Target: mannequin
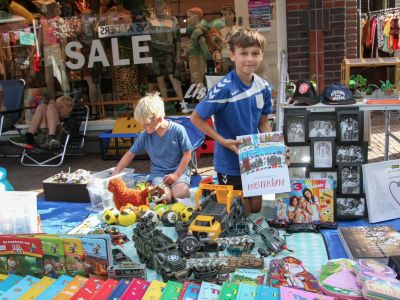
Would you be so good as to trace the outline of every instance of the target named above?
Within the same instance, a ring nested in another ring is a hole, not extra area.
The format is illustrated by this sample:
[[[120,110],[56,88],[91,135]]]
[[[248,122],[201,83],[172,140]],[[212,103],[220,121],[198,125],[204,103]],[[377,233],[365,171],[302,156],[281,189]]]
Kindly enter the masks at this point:
[[[190,37],[190,41],[188,49],[188,55],[191,83],[195,83],[203,86],[204,77],[206,73],[207,61],[209,60],[213,60],[212,56],[209,51],[206,41],[206,36],[209,28],[207,22],[203,18],[204,14],[203,10],[199,7],[191,7],[187,12],[187,23],[188,25],[187,32]]]
[[[222,75],[226,75],[229,72],[234,68],[234,64],[230,58],[230,51],[228,41],[230,36],[233,31],[241,27],[235,25],[236,20],[236,16],[233,7],[229,6],[225,6],[221,11],[225,20],[225,26],[220,31],[222,35],[223,41],[223,46],[221,50],[221,61]]]
[[[183,100],[183,92],[182,92],[180,80],[174,76],[177,70],[177,65],[181,63],[180,52],[181,41],[180,38],[180,29],[176,18],[165,13],[165,0],[153,0],[155,10],[155,14],[147,19],[151,26],[151,40],[149,43],[151,55],[153,59],[152,69],[157,78],[157,84],[163,98],[167,98],[167,89],[164,74],[167,75],[178,98]]]

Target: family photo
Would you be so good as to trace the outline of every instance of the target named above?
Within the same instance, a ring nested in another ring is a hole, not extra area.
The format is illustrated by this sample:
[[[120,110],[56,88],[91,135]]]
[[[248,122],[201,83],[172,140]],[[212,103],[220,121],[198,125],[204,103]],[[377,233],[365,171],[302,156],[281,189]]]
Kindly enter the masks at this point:
[[[294,118],[288,118],[287,125],[287,142],[292,143],[296,143],[305,142],[305,129],[304,118],[302,117],[298,117]]]
[[[357,145],[342,145],[337,147],[336,158],[337,163],[361,163],[365,161],[365,156],[364,158],[362,147]]]
[[[359,126],[358,122],[356,118],[358,116],[348,116],[350,117],[345,117],[341,119],[340,124],[340,140],[343,141],[358,141],[359,139]]]
[[[339,168],[340,175],[341,189],[341,193],[344,194],[359,194],[361,191],[361,184],[360,167],[356,166],[351,166],[353,167],[343,167]]]
[[[313,121],[309,121],[309,137],[336,137],[336,124],[335,120],[317,120]]]
[[[336,204],[337,203],[336,209],[337,207],[337,216],[348,217],[361,217],[365,216],[366,212],[366,205],[365,198],[337,198]]]

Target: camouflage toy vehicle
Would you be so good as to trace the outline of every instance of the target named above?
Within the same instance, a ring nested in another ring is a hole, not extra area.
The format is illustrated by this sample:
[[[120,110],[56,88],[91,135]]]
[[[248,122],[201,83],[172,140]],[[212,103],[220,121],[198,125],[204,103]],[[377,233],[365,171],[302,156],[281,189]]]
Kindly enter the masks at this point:
[[[189,274],[189,272],[186,268],[186,264],[178,250],[175,242],[159,230],[155,228],[155,224],[146,218],[139,221],[139,222],[133,232],[132,238],[141,263],[145,263],[148,268],[155,269],[162,277],[163,281],[172,280],[184,281]]]

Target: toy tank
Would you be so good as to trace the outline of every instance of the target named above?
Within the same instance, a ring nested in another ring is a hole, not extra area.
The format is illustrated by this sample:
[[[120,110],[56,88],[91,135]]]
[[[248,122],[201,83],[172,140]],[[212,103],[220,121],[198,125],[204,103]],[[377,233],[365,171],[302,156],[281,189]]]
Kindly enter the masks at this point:
[[[141,263],[145,263],[148,268],[155,269],[162,277],[163,281],[171,280],[180,280],[184,281],[189,274],[189,272],[186,268],[186,264],[179,253],[175,242],[159,230],[155,229],[155,225],[147,219],[144,219],[139,222],[133,232],[132,238]]]

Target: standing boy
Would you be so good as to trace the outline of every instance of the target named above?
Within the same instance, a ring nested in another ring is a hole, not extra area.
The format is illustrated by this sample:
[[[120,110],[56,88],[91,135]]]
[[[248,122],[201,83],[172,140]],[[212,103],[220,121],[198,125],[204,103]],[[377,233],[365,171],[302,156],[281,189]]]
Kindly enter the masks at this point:
[[[268,116],[272,111],[271,98],[271,89],[268,83],[254,73],[262,62],[265,40],[263,36],[253,29],[239,29],[233,32],[229,40],[230,56],[235,65],[235,69],[229,73],[209,91],[207,95],[196,107],[191,117],[192,123],[209,136],[215,140],[214,166],[218,176],[219,184],[233,185],[235,189],[242,189],[237,145],[241,142],[236,140],[236,136],[253,134],[270,131]],[[248,198],[245,202],[246,214],[261,211],[262,196]],[[215,130],[207,124],[207,119],[214,114]]]
[[[168,203],[172,198],[177,199],[190,197],[190,171],[188,167],[191,157],[191,152],[192,146],[185,129],[182,125],[173,122],[164,118],[165,116],[164,101],[156,94],[150,94],[140,100],[135,109],[134,114],[135,120],[139,122],[144,130],[136,140],[134,144],[126,154],[122,157],[114,171],[113,175],[119,174],[136,156],[147,152],[150,158],[151,166],[150,180],[162,176]]]

